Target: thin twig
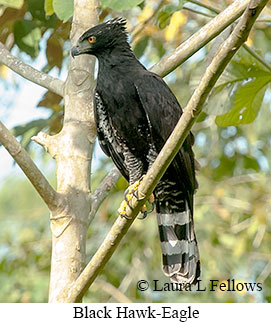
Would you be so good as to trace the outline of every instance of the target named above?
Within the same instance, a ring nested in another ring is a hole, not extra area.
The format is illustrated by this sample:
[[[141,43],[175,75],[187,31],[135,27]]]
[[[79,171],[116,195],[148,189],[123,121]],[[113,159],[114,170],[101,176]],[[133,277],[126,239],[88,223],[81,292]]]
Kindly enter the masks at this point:
[[[242,44],[243,48],[252,56],[257,60],[270,71],[271,71],[271,66],[259,55],[251,48],[246,44]],[[207,5],[196,0],[190,0],[188,1],[199,6],[206,9],[210,10],[210,11],[215,13],[218,14],[222,11],[210,5]],[[198,12],[198,14],[201,14],[206,16],[206,14],[201,13],[203,12]],[[262,20],[258,19],[257,22],[262,22]]]
[[[101,289],[107,293],[117,301],[117,302],[122,303],[132,303],[131,299],[130,299],[117,288],[113,285],[103,280],[98,280],[98,278],[95,282],[96,286],[100,289]]]
[[[271,71],[271,66],[259,55],[251,48],[246,44],[243,44],[243,48],[252,56],[260,63],[264,66],[270,71]]]
[[[220,13],[221,10],[218,9],[213,6],[207,5],[199,1],[195,0],[188,0],[188,2],[195,4],[206,9],[207,9],[212,12],[217,14]]]
[[[97,211],[101,204],[108,195],[111,190],[115,185],[118,180],[121,176],[121,175],[118,169],[114,167],[111,170],[100,184],[92,195],[91,200],[91,211],[89,215],[89,220],[91,221],[94,217]]]
[[[241,16],[249,2],[249,0],[236,0],[222,12],[215,17],[211,20],[203,27],[184,42],[177,47],[174,51],[165,56],[156,64],[150,70],[163,77],[175,69],[190,57],[201,48],[214,38],[226,28],[234,21]]]
[[[210,18],[214,18],[214,15],[209,14],[199,11],[195,9],[190,8],[190,7],[185,6],[184,5],[183,10],[186,10],[196,14],[199,14],[206,17]]]
[[[251,29],[256,19],[268,0],[251,0],[249,5],[243,16],[226,42],[222,44],[212,62],[207,69],[199,85],[192,96],[182,116],[170,137],[140,185],[138,191],[140,199],[133,198],[131,202],[134,211],[127,210],[127,215],[131,218],[128,220],[119,216],[104,241],[96,253],[80,275],[72,287],[67,292],[68,296],[67,299],[69,302],[80,301],[84,294],[107,262],[117,247],[119,243],[133,222],[144,203],[147,198],[151,193],[180,148],[200,112],[205,101],[215,83],[235,53],[246,40]]]
[[[257,281],[258,282],[259,282],[263,283],[269,276],[271,272],[271,260],[269,260],[269,261],[260,275],[258,276]]]
[[[35,83],[63,97],[64,89],[64,82],[59,79],[53,77],[34,68],[27,64],[26,64],[16,57],[10,53],[8,49],[0,42],[0,62],[8,67],[18,74],[26,79]]]
[[[257,23],[271,23],[271,18],[267,19],[269,18],[264,19],[263,17],[263,19],[259,19],[258,18]]]
[[[60,197],[37,167],[30,157],[29,155],[16,139],[0,121],[0,141],[17,163],[23,171],[35,188],[50,210],[53,211],[60,207]]]

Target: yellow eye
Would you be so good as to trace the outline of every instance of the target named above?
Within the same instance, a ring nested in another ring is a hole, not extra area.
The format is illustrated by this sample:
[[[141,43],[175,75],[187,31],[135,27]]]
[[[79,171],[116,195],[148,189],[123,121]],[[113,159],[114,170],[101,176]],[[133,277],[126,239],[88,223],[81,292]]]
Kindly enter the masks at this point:
[[[91,36],[88,38],[88,42],[92,44],[93,43],[95,43],[96,39],[96,37],[95,36]]]

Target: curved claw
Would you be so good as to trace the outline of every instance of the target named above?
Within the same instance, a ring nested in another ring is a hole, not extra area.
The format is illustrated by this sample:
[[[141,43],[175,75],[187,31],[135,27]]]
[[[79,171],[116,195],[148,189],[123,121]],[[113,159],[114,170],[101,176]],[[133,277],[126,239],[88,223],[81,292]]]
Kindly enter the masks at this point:
[[[138,219],[143,220],[154,210],[154,199],[152,200],[151,198],[152,203],[151,204],[151,209],[149,210],[147,210],[147,208],[145,204],[143,206],[141,210],[142,216],[143,217],[138,217]],[[150,202],[149,199],[148,201]]]

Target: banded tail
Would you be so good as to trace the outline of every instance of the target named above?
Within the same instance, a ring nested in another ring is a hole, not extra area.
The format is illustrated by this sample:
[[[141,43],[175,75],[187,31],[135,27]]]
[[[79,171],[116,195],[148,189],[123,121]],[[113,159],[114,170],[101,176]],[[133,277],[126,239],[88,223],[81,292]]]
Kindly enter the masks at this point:
[[[199,253],[193,225],[193,221],[189,209],[180,213],[157,214],[157,219],[161,244],[163,257],[163,270],[165,275],[170,277],[171,282],[194,284],[200,275],[200,268]]]

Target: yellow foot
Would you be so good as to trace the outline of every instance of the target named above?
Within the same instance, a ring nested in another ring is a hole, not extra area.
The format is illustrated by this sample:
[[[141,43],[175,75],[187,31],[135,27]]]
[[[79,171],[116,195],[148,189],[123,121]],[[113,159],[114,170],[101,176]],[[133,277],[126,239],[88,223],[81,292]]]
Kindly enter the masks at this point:
[[[122,217],[127,218],[125,219],[129,219],[131,218],[127,216],[127,208],[128,206],[131,210],[132,209],[129,203],[129,200],[131,200],[132,196],[127,196],[128,194],[125,196],[125,200],[123,201],[122,202],[118,210],[119,215]]]
[[[126,218],[126,219],[130,219],[127,215],[127,207],[129,207],[132,211],[133,209],[130,202],[131,202],[132,197],[139,199],[138,196],[138,188],[142,181],[145,175],[143,175],[141,179],[137,181],[133,184],[129,186],[125,192],[125,198],[123,202],[121,204],[118,210],[119,215]],[[144,204],[141,209],[141,213],[143,213],[143,217],[141,218],[145,218],[149,212],[147,210],[147,206]],[[154,196],[155,195],[151,194],[148,200],[149,203],[152,204],[152,208],[151,212],[153,210]]]
[[[133,184],[129,186],[125,192],[125,196],[124,200],[121,204],[118,210],[119,215],[128,219],[130,218],[127,215],[127,207],[129,207],[132,211],[132,208],[130,204],[132,197],[134,197],[138,198],[137,196],[137,192],[138,188],[144,177],[144,174],[143,177],[139,180],[137,181]]]

